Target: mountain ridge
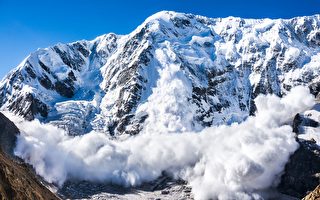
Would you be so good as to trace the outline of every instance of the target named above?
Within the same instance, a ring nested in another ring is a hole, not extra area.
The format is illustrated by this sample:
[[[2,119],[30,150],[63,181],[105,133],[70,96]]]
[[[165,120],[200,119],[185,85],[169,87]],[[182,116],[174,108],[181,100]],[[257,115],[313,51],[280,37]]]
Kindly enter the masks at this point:
[[[318,93],[320,86],[316,77],[319,67],[315,64],[318,58],[320,40],[319,23],[319,15],[274,20],[268,19],[213,18],[167,11],[162,11],[151,16],[131,33],[127,35],[118,36],[112,33],[100,36],[93,40],[61,44],[39,50],[27,57],[20,65],[0,82],[0,110],[9,110],[21,115],[30,120],[37,118],[46,123],[52,123],[67,130],[72,134],[83,134],[92,130],[103,132],[107,132],[111,135],[136,134],[140,132],[145,121],[152,115],[145,104],[158,86],[161,76],[160,71],[166,69],[170,74],[178,75],[174,79],[189,87],[182,96],[192,109],[188,111],[188,123],[194,124],[189,129],[200,129],[207,126],[243,121],[249,114],[254,114],[255,109],[252,99],[261,93],[273,93],[281,96],[294,85],[308,85],[314,94]],[[170,64],[177,65],[177,69],[172,71]],[[71,120],[76,122],[69,126]],[[306,75],[299,77],[302,72]],[[236,80],[233,84],[232,79]]]

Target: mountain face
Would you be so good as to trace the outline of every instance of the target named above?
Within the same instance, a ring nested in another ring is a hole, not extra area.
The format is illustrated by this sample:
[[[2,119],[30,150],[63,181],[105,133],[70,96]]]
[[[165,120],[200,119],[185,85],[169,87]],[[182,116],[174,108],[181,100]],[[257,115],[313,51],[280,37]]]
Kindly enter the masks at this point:
[[[240,122],[255,112],[255,106],[252,100],[259,94],[273,93],[279,96],[287,93],[294,85],[308,85],[313,95],[318,95],[320,88],[320,16],[301,17],[285,20],[280,19],[276,20],[266,19],[257,20],[236,18],[208,18],[200,16],[163,11],[150,17],[132,33],[125,35],[106,34],[91,41],[83,41],[67,44],[60,44],[34,52],[0,82],[0,110],[8,110],[20,115],[29,120],[38,119],[46,123],[50,123],[68,130],[70,135],[83,134],[93,130],[107,133],[113,136],[139,133],[143,127],[152,132],[151,122],[162,124],[164,132],[177,132],[202,129],[207,126]],[[162,122],[162,118],[171,120],[175,125]]]

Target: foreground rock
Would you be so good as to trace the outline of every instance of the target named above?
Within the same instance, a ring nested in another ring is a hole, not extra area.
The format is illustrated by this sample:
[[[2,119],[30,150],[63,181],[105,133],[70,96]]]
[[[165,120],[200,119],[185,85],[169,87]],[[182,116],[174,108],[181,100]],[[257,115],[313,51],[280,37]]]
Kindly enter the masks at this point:
[[[281,183],[278,187],[281,192],[295,197],[302,198],[306,196],[310,192],[320,184],[320,156],[319,135],[320,131],[319,126],[320,107],[318,103],[314,108],[308,111],[296,115],[293,121],[293,130],[296,134],[300,147],[291,157],[285,168],[285,172],[281,179]],[[305,198],[312,198],[309,195]]]
[[[311,191],[320,184],[320,155],[319,148],[315,144],[310,141],[300,141],[300,146],[298,150],[291,156],[290,160],[286,166],[285,173],[282,177],[281,182],[279,186],[279,190],[283,193],[294,197],[303,198],[307,193]]]
[[[14,145],[16,140],[16,136],[19,132],[16,126],[1,113],[0,114],[0,199],[7,200],[23,200],[27,199],[40,200],[55,200],[60,198],[56,196],[42,184],[40,182],[31,169],[25,163],[19,162],[18,158],[14,157],[13,154]]]
[[[304,198],[302,199],[305,200],[316,200],[320,199],[320,184],[318,187]]]

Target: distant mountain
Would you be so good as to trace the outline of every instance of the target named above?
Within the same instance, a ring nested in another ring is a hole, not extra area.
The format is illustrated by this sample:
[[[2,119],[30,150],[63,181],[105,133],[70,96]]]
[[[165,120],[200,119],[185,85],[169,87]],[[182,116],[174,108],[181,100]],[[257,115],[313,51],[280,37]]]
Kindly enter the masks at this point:
[[[258,20],[229,17],[215,19],[194,15],[163,11],[150,17],[132,33],[125,35],[105,34],[91,41],[80,41],[68,44],[58,44],[52,47],[41,49],[31,54],[15,69],[8,74],[0,83],[0,110],[9,110],[20,115],[29,120],[36,118],[44,122],[53,124],[66,129],[73,135],[81,134],[94,130],[105,132],[115,136],[123,134],[137,134],[147,122],[161,116],[165,108],[176,117],[181,118],[180,123],[188,124],[189,129],[201,129],[206,126],[239,122],[254,113],[255,107],[252,99],[259,94],[271,93],[281,96],[296,85],[307,85],[316,96],[320,90],[320,16],[301,17],[285,20],[262,19]],[[177,124],[176,128],[164,127],[166,131],[181,131]]]

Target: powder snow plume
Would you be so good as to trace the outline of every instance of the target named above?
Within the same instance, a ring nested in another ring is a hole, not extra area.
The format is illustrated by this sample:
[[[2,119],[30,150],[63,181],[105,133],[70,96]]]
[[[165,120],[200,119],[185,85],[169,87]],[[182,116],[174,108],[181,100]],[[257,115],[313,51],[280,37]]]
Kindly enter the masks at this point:
[[[146,181],[155,180],[164,171],[175,177],[182,178],[188,182],[196,199],[258,199],[259,195],[255,192],[271,187],[284,168],[290,155],[297,149],[298,145],[295,141],[292,129],[288,124],[296,113],[306,110],[314,104],[314,98],[306,88],[300,86],[292,89],[290,93],[282,98],[272,95],[258,96],[255,101],[257,108],[256,117],[249,117],[243,122],[239,124],[235,123],[229,126],[210,127],[197,132],[171,133],[163,133],[165,119],[161,119],[158,123],[154,120],[149,120],[148,126],[153,125],[153,129],[147,129],[139,135],[121,141],[111,140],[104,134],[93,132],[81,136],[73,137],[68,136],[64,131],[53,126],[42,124],[38,121],[28,122],[13,116],[8,116],[15,122],[22,132],[18,139],[15,154],[33,166],[37,173],[50,182],[62,185],[69,178],[74,178],[93,181],[103,181],[115,183],[127,186],[134,186]]]

